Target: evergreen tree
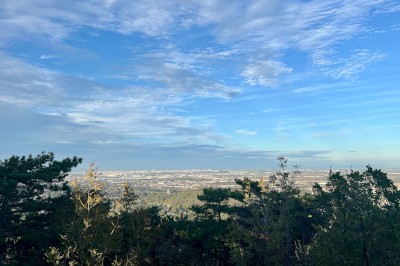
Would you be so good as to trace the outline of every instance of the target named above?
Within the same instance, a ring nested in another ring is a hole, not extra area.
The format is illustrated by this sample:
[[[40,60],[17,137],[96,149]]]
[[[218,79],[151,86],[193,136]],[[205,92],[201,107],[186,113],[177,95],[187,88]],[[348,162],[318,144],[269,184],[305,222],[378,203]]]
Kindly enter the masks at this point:
[[[400,255],[398,251],[400,247],[399,213],[400,193],[392,181],[388,179],[386,174],[367,165],[367,170],[363,173],[352,171],[344,175],[339,172],[330,174],[329,181],[324,189],[317,184],[313,187],[316,195],[314,209],[317,220],[318,232],[310,249],[310,254],[315,264],[334,265],[400,265]]]
[[[243,203],[244,198],[243,193],[237,191],[233,191],[229,188],[213,188],[212,187],[203,189],[203,193],[197,197],[204,205],[195,205],[190,208],[197,214],[197,215],[207,219],[216,219],[221,224],[223,214],[229,215],[234,213],[238,211],[238,207],[230,205],[228,200],[233,199]]]
[[[0,162],[0,264],[9,265],[43,265],[46,258],[44,254],[49,246],[58,244],[60,240],[59,236],[62,230],[62,225],[65,214],[71,210],[72,206],[70,199],[70,189],[64,179],[72,168],[77,166],[83,160],[76,157],[63,159],[62,161],[55,161],[53,153],[43,153],[35,157],[15,156]]]
[[[300,191],[295,188],[295,178],[298,173],[298,166],[295,166],[296,170],[292,172],[286,170],[288,160],[281,156],[277,158],[279,162],[280,171],[270,177],[268,183],[262,179],[259,181],[254,181],[247,179],[236,181],[242,188],[245,197],[246,207],[246,212],[242,212],[243,216],[237,220],[229,235],[232,259],[245,265],[249,264],[262,265],[287,265],[295,263],[296,259],[295,253],[296,249],[296,243],[307,244],[310,242],[315,231],[312,225],[312,220],[309,216],[310,211],[309,204],[305,197],[300,196]],[[238,239],[236,232],[240,232],[241,237]]]
[[[71,184],[72,188],[71,200],[73,203],[73,209],[69,215],[69,219],[64,222],[64,230],[61,234],[63,240],[58,249],[55,245],[46,253],[48,260],[54,264],[58,264],[62,262],[72,265],[103,265],[108,253],[111,249],[112,243],[110,240],[110,236],[113,230],[110,218],[109,219],[110,201],[104,196],[104,183],[98,181],[97,176],[97,170],[92,163],[83,177],[79,179],[75,178]]]

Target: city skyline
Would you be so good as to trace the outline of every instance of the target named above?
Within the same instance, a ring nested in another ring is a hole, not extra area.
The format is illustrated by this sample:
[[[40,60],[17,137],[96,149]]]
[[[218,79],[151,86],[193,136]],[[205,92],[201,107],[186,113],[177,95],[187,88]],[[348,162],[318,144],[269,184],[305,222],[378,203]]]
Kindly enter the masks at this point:
[[[289,159],[289,166],[298,162],[305,169],[354,168],[363,169],[368,163],[377,168],[400,168],[400,29],[400,4],[396,0],[258,1],[128,1],[112,0],[56,1],[40,0],[36,1],[3,1],[0,5],[0,112],[0,160],[16,155],[38,154],[42,151],[53,151],[58,158],[76,156],[84,158],[83,168],[93,160],[101,170],[172,169],[276,169],[276,158],[282,155]]]

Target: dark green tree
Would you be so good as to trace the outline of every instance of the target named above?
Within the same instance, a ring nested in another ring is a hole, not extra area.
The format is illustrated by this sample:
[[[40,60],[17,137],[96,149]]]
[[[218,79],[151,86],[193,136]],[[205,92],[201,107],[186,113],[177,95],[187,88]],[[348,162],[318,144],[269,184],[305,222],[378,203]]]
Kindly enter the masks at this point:
[[[108,253],[112,248],[111,235],[113,231],[113,227],[109,215],[111,204],[104,194],[104,183],[99,182],[98,178],[97,170],[92,163],[81,179],[75,178],[71,184],[72,189],[71,200],[73,203],[73,208],[69,215],[69,219],[65,220],[63,226],[63,231],[61,232],[62,242],[58,247],[54,246],[46,253],[48,260],[54,264],[63,263],[71,265],[103,265]]]
[[[44,265],[46,260],[45,252],[48,247],[58,244],[60,240],[59,236],[62,230],[62,221],[67,213],[71,210],[72,206],[70,199],[71,190],[64,180],[70,170],[78,165],[83,160],[76,157],[63,159],[62,161],[56,161],[53,153],[43,153],[37,156],[15,156],[0,162],[0,264],[9,265]]]
[[[97,177],[97,169],[91,164],[83,176],[74,180],[71,184],[72,188],[71,199],[74,207],[69,219],[65,222],[61,245],[51,247],[46,253],[49,262],[55,265],[142,265],[173,264],[178,257],[173,255],[177,250],[174,243],[174,233],[167,220],[160,218],[157,207],[145,208],[136,208],[135,203],[137,196],[129,184],[123,184],[122,196],[114,202],[116,206],[112,209],[112,202],[106,198],[105,184],[99,181]]]
[[[233,248],[232,253],[244,265],[250,264],[263,265],[286,265],[295,263],[296,259],[295,253],[296,249],[296,243],[305,244],[309,243],[315,231],[312,225],[312,220],[309,216],[310,211],[309,202],[305,196],[301,196],[299,191],[295,186],[295,178],[299,173],[297,164],[295,172],[286,170],[288,160],[281,156],[277,158],[279,163],[280,170],[269,178],[269,184],[262,179],[259,181],[254,181],[247,179],[235,181],[242,187],[245,198],[247,212],[243,212],[244,216],[236,220],[235,231],[230,229],[230,244]],[[241,237],[237,239],[236,231],[241,233]],[[247,254],[246,257],[241,254]]]
[[[114,258],[113,263],[116,265],[170,265],[176,264],[178,258],[174,231],[171,225],[172,219],[166,218],[160,218],[158,207],[140,208],[136,206],[136,199],[138,198],[130,184],[124,183],[122,195],[117,202],[113,217],[110,217],[114,229],[110,236],[110,240],[114,243],[113,251],[109,253],[109,258]]]
[[[316,195],[314,208],[318,231],[313,243],[310,247],[310,253],[313,261],[319,265],[400,265],[400,259],[400,239],[399,214],[400,194],[397,188],[384,172],[367,166],[367,170],[362,173],[355,171],[351,171],[344,175],[339,172],[329,174],[329,181],[324,189],[317,184],[313,187]]]
[[[239,191],[233,191],[229,188],[213,188],[212,187],[203,189],[203,194],[199,195],[198,198],[204,205],[194,205],[191,209],[198,215],[204,218],[209,219],[216,219],[221,224],[223,214],[228,215],[232,214],[237,212],[237,206],[232,206],[232,204],[229,204],[229,200],[235,200],[239,202],[243,202],[245,196]]]

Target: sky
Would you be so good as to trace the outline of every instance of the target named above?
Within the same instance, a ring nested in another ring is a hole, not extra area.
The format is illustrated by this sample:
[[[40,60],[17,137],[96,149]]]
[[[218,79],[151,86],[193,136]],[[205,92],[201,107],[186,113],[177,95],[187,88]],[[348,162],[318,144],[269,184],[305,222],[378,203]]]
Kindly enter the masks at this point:
[[[306,169],[365,167],[368,163],[377,168],[400,168],[400,2],[396,0],[254,0],[243,1],[217,0],[194,1],[190,0],[78,0],[0,1],[0,161],[15,155],[36,155],[43,151],[53,151],[58,159],[75,156],[82,157],[86,166],[92,161],[102,170],[176,169],[268,169],[277,167],[276,157],[282,155]]]

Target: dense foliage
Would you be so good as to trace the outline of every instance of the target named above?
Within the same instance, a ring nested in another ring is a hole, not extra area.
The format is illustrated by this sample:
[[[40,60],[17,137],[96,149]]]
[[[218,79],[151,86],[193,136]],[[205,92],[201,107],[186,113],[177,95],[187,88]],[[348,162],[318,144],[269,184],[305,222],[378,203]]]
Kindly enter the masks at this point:
[[[124,184],[123,192],[119,200],[112,202],[106,197],[104,184],[98,182],[96,170],[92,164],[82,178],[74,180],[69,186],[63,180],[70,170],[82,161],[77,158],[54,161],[54,154],[42,154],[36,157],[13,157],[0,163],[0,264],[11,265],[234,265],[400,265],[400,221],[399,217],[400,193],[385,173],[368,166],[365,172],[350,171],[344,174],[331,172],[325,187],[315,184],[313,194],[301,194],[294,184],[297,171],[286,171],[287,161],[283,156],[278,158],[281,170],[267,180],[236,180],[239,189],[215,188],[205,188],[198,199],[201,204],[192,205],[191,209],[195,214],[194,218],[161,216],[157,207],[146,208],[137,206],[137,197],[131,184]]]
[[[56,161],[53,153],[42,153],[41,155],[24,157],[13,156],[6,160],[0,162],[0,264],[21,264],[40,265],[45,258],[45,251],[50,246],[59,244],[63,220],[71,212],[73,205],[70,200],[71,190],[64,180],[71,168],[76,167],[82,160],[75,157],[71,159],[67,158],[61,161]]]

